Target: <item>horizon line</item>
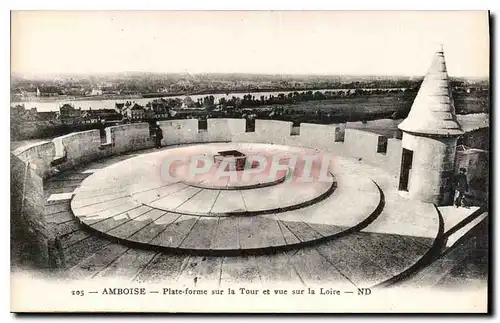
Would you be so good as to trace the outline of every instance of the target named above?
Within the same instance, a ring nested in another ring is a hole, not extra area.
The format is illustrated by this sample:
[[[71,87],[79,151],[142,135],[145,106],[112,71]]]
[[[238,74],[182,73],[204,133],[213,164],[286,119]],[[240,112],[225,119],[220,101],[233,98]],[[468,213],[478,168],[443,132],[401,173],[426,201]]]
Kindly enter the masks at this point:
[[[37,78],[61,76],[67,77],[72,76],[85,77],[94,76],[108,76],[124,74],[139,74],[170,75],[192,75],[190,76],[199,75],[239,75],[262,76],[309,77],[384,77],[389,78],[393,77],[406,78],[421,78],[425,77],[425,74],[420,75],[412,74],[348,74],[344,73],[340,74],[320,74],[314,73],[310,74],[306,73],[301,74],[295,73],[274,73],[242,72],[163,72],[141,71],[115,71],[113,72],[96,72],[92,73],[82,72],[62,72],[40,73],[34,73],[34,74],[22,72],[11,72],[11,77],[32,78],[36,79]],[[471,75],[460,75],[462,76],[448,75],[452,78],[465,78],[489,80],[490,75],[483,76]]]

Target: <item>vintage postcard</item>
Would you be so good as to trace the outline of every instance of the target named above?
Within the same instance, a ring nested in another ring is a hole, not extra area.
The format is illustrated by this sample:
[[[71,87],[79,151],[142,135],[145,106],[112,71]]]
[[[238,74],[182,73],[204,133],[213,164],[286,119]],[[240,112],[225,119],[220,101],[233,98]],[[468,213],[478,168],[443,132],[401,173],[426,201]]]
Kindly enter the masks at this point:
[[[11,312],[69,312],[406,313],[488,313],[489,274],[490,40],[488,11],[11,11],[11,95],[10,112],[11,150]]]

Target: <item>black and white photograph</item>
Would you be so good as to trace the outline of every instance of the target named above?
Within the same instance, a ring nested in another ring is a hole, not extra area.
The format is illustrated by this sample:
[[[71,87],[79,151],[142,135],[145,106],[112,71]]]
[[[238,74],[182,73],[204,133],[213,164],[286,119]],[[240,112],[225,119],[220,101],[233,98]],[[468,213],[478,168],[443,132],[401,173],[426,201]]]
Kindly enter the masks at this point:
[[[10,238],[11,312],[265,313],[487,313],[490,275],[490,12],[484,11],[99,11],[12,10],[10,16]]]

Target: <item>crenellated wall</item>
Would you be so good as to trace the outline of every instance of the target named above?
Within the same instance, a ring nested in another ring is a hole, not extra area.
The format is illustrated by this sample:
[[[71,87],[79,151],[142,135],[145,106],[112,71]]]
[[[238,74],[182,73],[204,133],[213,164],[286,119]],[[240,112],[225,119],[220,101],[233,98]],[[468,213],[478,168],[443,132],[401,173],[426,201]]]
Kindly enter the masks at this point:
[[[292,132],[292,122],[269,120],[255,120],[255,132],[246,132],[246,119],[225,119],[207,119],[207,130],[199,130],[197,119],[189,119],[162,121],[157,122],[163,132],[162,145],[171,145],[212,142],[252,142],[278,144],[321,149],[344,156],[358,158],[380,166],[387,170],[399,174],[401,155],[401,140],[385,137],[381,135],[361,130],[345,128],[338,125],[324,125],[303,123]],[[62,170],[74,167],[101,158],[126,152],[154,147],[154,140],[151,136],[149,123],[133,123],[106,128],[106,142],[102,143],[98,129],[74,133],[56,138],[51,142],[44,142],[17,150],[13,153],[23,161],[29,161],[32,168],[43,178],[53,176],[55,169]],[[385,149],[382,143],[386,141]]]
[[[314,148],[321,148],[328,149],[335,145],[336,137],[338,132],[337,127],[330,125],[321,125],[317,124],[301,123],[300,126],[300,140],[301,144],[305,147]]]
[[[378,150],[379,138],[384,136],[377,134],[361,130],[355,129],[345,129],[344,143],[347,154],[353,157],[360,158],[367,160],[370,162],[378,162],[382,157],[380,156],[386,153],[377,152]]]
[[[233,119],[229,118],[225,119],[220,119],[207,119],[207,127],[208,137],[210,142],[227,142],[232,140],[233,136],[236,136],[240,134],[245,133],[246,129],[246,119]]]
[[[287,138],[291,136],[293,123],[288,121],[264,120],[257,119],[255,122],[255,131],[258,142],[266,143],[281,144],[286,144]]]
[[[207,119],[207,130],[199,130],[197,119],[170,120],[157,122],[163,131],[163,145],[170,145],[212,142],[248,142],[277,144],[320,149],[343,156],[361,158],[367,162],[377,165],[398,176],[401,160],[401,140],[392,138],[388,139],[381,135],[360,130],[352,129],[346,129],[336,125],[301,124],[292,135],[292,122],[269,120],[255,120],[255,132],[246,132],[246,119],[226,119]],[[16,150],[14,154],[23,162],[28,162],[32,171],[42,178],[47,178],[62,170],[72,168],[108,156],[154,147],[154,140],[151,136],[149,123],[133,123],[106,128],[106,142],[102,143],[99,131],[93,130],[69,134],[54,139],[50,142],[44,142]],[[381,143],[386,140],[386,148],[381,150]],[[339,139],[344,138],[343,142]]]
[[[269,120],[255,120],[255,132],[246,132],[246,119],[207,119],[207,130],[199,130],[197,119],[190,119],[159,121],[158,124],[163,131],[163,146],[173,145],[212,142],[252,142],[278,144],[321,149],[344,156],[358,158],[380,166],[398,175],[401,161],[401,140],[357,129],[344,128],[338,125],[324,125],[303,123],[292,132],[292,122]],[[106,128],[106,142],[102,143],[99,131],[95,130],[74,133],[59,137],[50,142],[44,142],[13,151],[22,161],[29,162],[33,170],[43,178],[52,177],[55,169],[62,170],[70,168],[112,155],[154,147],[154,140],[151,136],[149,123],[133,123]]]
[[[154,147],[154,142],[150,135],[150,127],[148,123],[135,123],[129,124],[109,127],[105,129],[106,133],[106,143],[110,146],[111,154],[120,154],[125,152],[137,150]]]
[[[233,134],[231,142],[236,142],[247,143],[256,142],[262,142],[260,141],[259,141],[259,137],[257,133],[255,132],[244,132],[246,133],[241,133]]]

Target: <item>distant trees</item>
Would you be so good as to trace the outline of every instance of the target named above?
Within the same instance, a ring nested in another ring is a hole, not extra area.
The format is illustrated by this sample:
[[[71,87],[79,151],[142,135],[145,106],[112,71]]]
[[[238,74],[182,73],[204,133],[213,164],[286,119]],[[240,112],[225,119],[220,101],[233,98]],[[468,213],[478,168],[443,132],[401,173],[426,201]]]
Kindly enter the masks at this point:
[[[216,104],[222,108],[232,106],[240,108],[250,108],[271,105],[283,105],[318,100],[325,100],[343,97],[354,97],[366,95],[378,95],[392,93],[398,93],[403,92],[412,94],[412,91],[407,91],[403,89],[353,89],[349,90],[311,91],[313,90],[304,91],[300,92],[296,91],[286,94],[282,93],[266,96],[262,95],[257,99],[253,94],[245,94],[241,99],[234,96],[228,99],[226,98],[220,98]],[[213,95],[199,98],[196,104],[199,107],[203,107],[211,111],[216,105]]]
[[[204,107],[206,111],[212,111],[215,107],[216,106],[215,101],[215,97],[212,95],[211,95],[203,98],[202,102],[202,106]]]
[[[240,97],[223,97],[214,102],[213,96],[201,97],[198,101],[205,109],[207,117],[212,118],[223,117],[272,119],[290,121],[296,123],[305,122],[325,124],[340,123],[355,121],[383,119],[400,119],[406,116],[416,93],[407,89],[347,89],[343,90],[313,91],[313,90],[255,96],[251,94],[245,94]],[[331,100],[336,107],[329,109],[324,109],[329,105],[324,103],[316,104],[312,103],[302,105],[301,102]],[[372,98],[378,96],[384,96],[380,99],[377,99],[363,106],[358,106],[359,102],[365,102],[365,98],[359,101],[359,97]],[[377,102],[385,102],[387,97],[392,98],[394,104],[384,104],[379,106]],[[349,102],[349,98],[355,101]]]

